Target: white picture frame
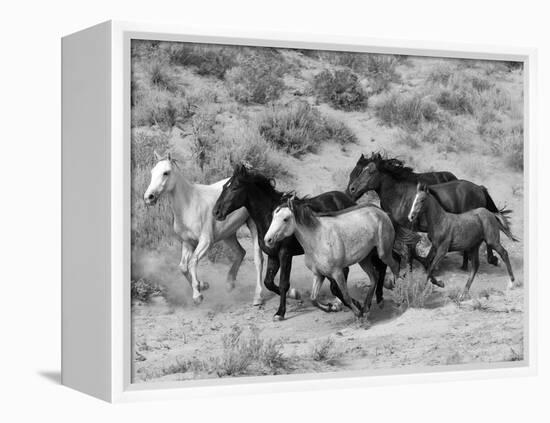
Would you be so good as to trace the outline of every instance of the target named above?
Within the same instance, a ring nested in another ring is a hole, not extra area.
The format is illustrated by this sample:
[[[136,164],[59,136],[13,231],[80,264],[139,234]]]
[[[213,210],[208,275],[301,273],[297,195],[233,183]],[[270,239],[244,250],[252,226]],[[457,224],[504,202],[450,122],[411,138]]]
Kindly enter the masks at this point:
[[[144,24],[110,21],[64,37],[62,41],[62,163],[62,384],[110,402],[289,391],[427,382],[534,375],[537,369],[536,342],[536,297],[537,285],[535,245],[537,220],[535,164],[536,142],[534,138],[536,63],[536,51],[531,49],[400,40],[389,40],[316,35],[257,32],[252,33],[214,32],[183,26]],[[130,269],[130,40],[143,39],[313,49],[496,60],[522,61],[524,65],[525,109],[525,243],[525,340],[524,361],[486,365],[466,365],[446,366],[444,370],[431,368],[417,369],[412,372],[397,369],[326,374],[269,376],[131,385]]]

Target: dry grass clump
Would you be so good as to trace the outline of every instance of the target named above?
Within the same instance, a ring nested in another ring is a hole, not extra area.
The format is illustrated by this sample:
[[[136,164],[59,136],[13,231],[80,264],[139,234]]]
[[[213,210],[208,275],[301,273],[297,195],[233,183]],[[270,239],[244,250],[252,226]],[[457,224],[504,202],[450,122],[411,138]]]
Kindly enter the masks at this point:
[[[132,110],[131,117],[132,127],[148,126],[152,127],[156,127],[164,131],[170,131],[173,127],[183,125],[194,113],[194,106],[182,95],[176,96],[165,90],[160,90],[153,88],[136,91],[135,104]]]
[[[391,83],[396,83],[400,81],[401,77],[396,68],[403,60],[405,56],[400,56],[383,54],[340,52],[323,51],[318,53],[317,57],[334,65],[348,68],[355,73],[366,77],[368,83],[369,91],[375,94],[388,90]]]
[[[324,362],[329,361],[335,358],[337,354],[334,348],[336,343],[332,337],[328,337],[317,341],[313,344],[311,353],[313,361]]]
[[[239,66],[233,68],[227,72],[225,78],[231,95],[239,102],[245,104],[264,104],[278,99],[285,88],[283,79],[284,69],[278,66],[274,66],[273,61],[259,56],[251,56],[241,60]]]
[[[181,66],[194,68],[198,75],[215,77],[219,79],[223,79],[227,71],[237,65],[236,52],[239,48],[235,46],[230,47],[215,45],[184,43],[170,43],[166,51],[171,63]]]
[[[344,69],[332,71],[327,69],[319,73],[314,77],[312,85],[314,91],[319,101],[327,102],[335,108],[347,111],[362,110],[367,107],[368,96],[366,92],[359,82],[359,78],[355,73],[348,69]]]
[[[231,175],[235,164],[244,161],[249,163],[253,168],[270,177],[280,177],[286,174],[282,161],[282,157],[269,142],[264,139],[256,126],[243,122],[228,127],[217,123],[215,113],[199,111],[193,118],[193,130],[191,144],[191,149],[197,167],[196,178],[203,183],[211,183]]]
[[[147,69],[146,70],[150,85],[163,90],[167,90],[171,92],[178,92],[179,86],[176,79],[172,75],[168,63],[162,60],[156,60],[151,63],[147,65]]]
[[[374,105],[376,116],[385,124],[389,126],[400,126],[409,129],[414,129],[424,122],[433,122],[438,120],[438,105],[428,96],[418,92],[406,93],[401,93],[393,91],[386,94],[383,94],[378,97]]]
[[[265,340],[261,338],[259,329],[253,325],[246,334],[241,326],[234,325],[228,333],[222,336],[222,345],[223,347],[221,355],[213,360],[213,365],[216,373],[219,377],[230,376],[237,376],[247,374],[251,369],[255,369],[253,373],[274,374],[284,371],[287,361],[283,355],[282,350],[282,341],[269,339]]]
[[[343,145],[356,142],[356,136],[345,124],[335,119],[323,117],[317,108],[304,101],[295,101],[288,104],[275,104],[263,111],[258,117],[258,126],[259,132],[266,141],[278,149],[293,156],[298,157],[308,152],[316,152],[320,144],[329,140]]]
[[[433,291],[433,284],[430,282],[422,278],[414,278],[410,276],[408,278],[399,280],[391,293],[393,301],[405,309],[409,307],[416,308],[423,308],[428,300]]]
[[[153,297],[165,295],[165,290],[163,287],[156,283],[144,278],[139,278],[139,279],[131,281],[131,296],[132,300],[140,301],[146,303],[150,301]]]

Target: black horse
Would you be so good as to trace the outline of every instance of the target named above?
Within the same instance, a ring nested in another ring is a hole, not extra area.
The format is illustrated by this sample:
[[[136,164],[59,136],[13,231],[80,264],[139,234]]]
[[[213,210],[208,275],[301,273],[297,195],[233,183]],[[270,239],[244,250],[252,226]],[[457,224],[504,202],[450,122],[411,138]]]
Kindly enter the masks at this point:
[[[413,175],[417,177],[418,181],[429,186],[459,179],[454,174],[448,171],[435,171],[433,172],[417,173],[413,172]],[[361,154],[354,168],[351,172],[349,178],[348,186],[346,190],[346,193],[354,198],[359,198],[362,193],[358,196],[354,195],[350,192],[350,187],[352,184],[363,171],[370,162],[369,158]]]
[[[368,162],[361,172],[348,186],[348,191],[353,199],[357,199],[368,190],[376,191],[380,199],[380,205],[390,216],[397,225],[409,227],[408,214],[416,194],[416,188],[419,181],[418,174],[414,173],[410,167],[405,166],[402,161],[395,158],[388,158],[378,153],[373,153],[367,160]],[[509,214],[511,210],[498,209],[488,192],[486,188],[465,180],[456,180],[430,186],[430,191],[446,211],[452,213],[461,213],[478,208],[483,207],[496,214],[505,215]],[[497,265],[499,261],[494,255],[491,247],[487,246],[487,259],[490,264]],[[427,225],[425,219],[420,218],[416,228],[422,232],[427,232]],[[468,259],[465,254],[463,264],[463,269],[467,269]],[[414,257],[426,267],[428,263],[419,257]]]
[[[280,296],[280,305],[274,317],[275,320],[283,320],[286,312],[286,298],[290,285],[289,279],[292,263],[292,256],[303,255],[303,249],[294,236],[286,238],[270,248],[264,244],[264,237],[271,223],[273,210],[285,200],[285,194],[276,190],[272,180],[256,172],[250,171],[243,165],[237,165],[232,176],[224,186],[223,190],[214,207],[213,213],[217,220],[223,220],[230,212],[245,206],[256,225],[259,233],[259,241],[262,251],[268,255],[268,263],[264,283],[267,288]],[[305,200],[311,209],[316,212],[339,211],[357,204],[345,193],[337,191],[332,191]],[[374,252],[372,259],[379,276],[376,282],[376,297],[379,304],[382,300],[382,286],[386,270],[386,266]],[[329,280],[332,293],[342,301],[342,295],[335,281]],[[275,285],[274,279],[280,267],[281,269],[279,286]],[[337,308],[330,305],[325,305],[328,310]],[[344,269],[346,278],[350,269]]]

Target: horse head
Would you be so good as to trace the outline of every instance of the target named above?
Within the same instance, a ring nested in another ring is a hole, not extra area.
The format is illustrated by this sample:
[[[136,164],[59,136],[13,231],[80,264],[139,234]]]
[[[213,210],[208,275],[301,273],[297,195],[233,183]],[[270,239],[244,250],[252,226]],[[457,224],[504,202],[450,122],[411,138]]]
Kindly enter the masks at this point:
[[[144,200],[147,205],[154,205],[163,193],[172,191],[174,187],[175,183],[174,168],[177,168],[177,161],[168,153],[163,156],[160,155],[154,150],[154,156],[157,162],[151,171],[151,177],[149,185],[144,194]]]

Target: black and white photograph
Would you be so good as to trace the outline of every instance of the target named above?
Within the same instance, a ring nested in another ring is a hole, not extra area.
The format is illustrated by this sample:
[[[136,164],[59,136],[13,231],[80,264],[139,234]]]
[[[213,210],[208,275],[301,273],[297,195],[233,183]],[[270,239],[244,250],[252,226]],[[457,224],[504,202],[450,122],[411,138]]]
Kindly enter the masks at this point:
[[[131,379],[134,384],[275,375],[336,374],[376,371],[416,372],[523,365],[526,320],[524,288],[530,283],[524,276],[524,62],[178,42],[135,39],[131,40]]]

